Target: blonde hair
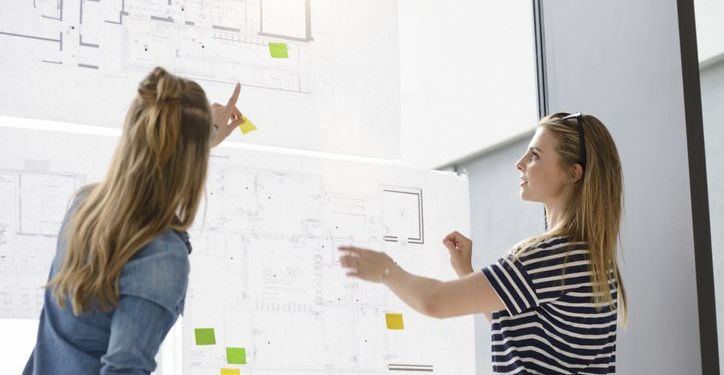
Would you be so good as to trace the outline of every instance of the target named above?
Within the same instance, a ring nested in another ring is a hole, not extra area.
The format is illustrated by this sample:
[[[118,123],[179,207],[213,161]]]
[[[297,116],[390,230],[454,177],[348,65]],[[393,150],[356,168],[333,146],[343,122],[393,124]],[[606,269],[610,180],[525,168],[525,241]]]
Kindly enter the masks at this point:
[[[603,123],[592,115],[582,115],[581,119],[584,135],[586,160],[582,178],[574,185],[564,208],[563,219],[554,227],[542,234],[525,240],[514,247],[513,255],[522,256],[526,250],[537,243],[556,237],[570,237],[574,241],[583,241],[587,243],[590,254],[590,267],[594,300],[599,305],[609,305],[620,312],[621,322],[626,323],[626,294],[617,259],[617,243],[623,206],[623,181],[621,165],[616,146],[610,134]],[[565,171],[572,171],[574,164],[581,164],[581,150],[579,132],[575,118],[565,119],[568,113],[558,113],[544,117],[538,125],[550,132],[559,142],[556,150],[559,156],[561,168]],[[609,283],[612,279],[617,285],[618,301],[613,301]]]
[[[65,233],[67,240],[66,252],[58,272],[48,285],[60,306],[64,308],[66,295],[70,300],[75,315],[97,308],[106,311],[116,306],[119,298],[119,278],[124,265],[142,248],[165,231],[172,229],[180,231],[187,230],[192,224],[198,208],[206,178],[212,130],[212,115],[205,93],[197,83],[177,77],[157,66],[139,85],[137,95],[129,109],[125,121],[123,132],[106,176],[102,182],[84,187],[79,193],[86,196],[70,220]]]

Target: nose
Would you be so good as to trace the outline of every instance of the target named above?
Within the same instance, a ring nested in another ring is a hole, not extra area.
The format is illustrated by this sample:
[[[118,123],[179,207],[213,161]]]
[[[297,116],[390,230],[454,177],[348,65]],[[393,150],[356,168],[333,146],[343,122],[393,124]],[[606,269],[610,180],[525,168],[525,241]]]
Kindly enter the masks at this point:
[[[515,167],[518,170],[522,172],[524,171],[525,165],[523,162],[523,157],[516,162]]]

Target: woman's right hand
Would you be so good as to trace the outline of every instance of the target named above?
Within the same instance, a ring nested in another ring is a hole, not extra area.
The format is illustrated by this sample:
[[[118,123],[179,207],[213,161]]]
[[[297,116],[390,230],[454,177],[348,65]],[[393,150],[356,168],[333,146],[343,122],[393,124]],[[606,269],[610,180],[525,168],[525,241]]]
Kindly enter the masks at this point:
[[[450,254],[450,261],[453,268],[459,277],[465,276],[473,272],[472,263],[472,241],[463,235],[456,231],[455,231],[447,235],[443,240],[443,242]]]
[[[243,123],[244,119],[242,114],[236,106],[240,91],[240,84],[237,83],[231,96],[225,106],[218,103],[213,103],[211,106],[214,130],[211,141],[211,146],[214,147],[218,145],[230,135],[236,127]]]

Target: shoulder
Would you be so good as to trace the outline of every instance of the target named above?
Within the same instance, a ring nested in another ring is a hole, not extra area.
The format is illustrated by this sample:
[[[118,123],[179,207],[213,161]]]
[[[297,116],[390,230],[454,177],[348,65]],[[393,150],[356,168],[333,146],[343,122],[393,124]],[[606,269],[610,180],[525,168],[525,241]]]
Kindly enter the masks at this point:
[[[185,296],[188,282],[189,267],[188,249],[184,240],[175,231],[169,230],[160,235],[144,247],[129,260],[121,273],[120,284],[120,295],[132,295],[150,300],[160,305],[173,313],[179,313]]]
[[[547,265],[572,261],[587,259],[589,255],[588,244],[584,241],[575,241],[571,236],[556,236],[533,244],[524,249],[518,256],[520,262],[526,265],[531,265],[535,263],[539,263],[539,265]]]
[[[64,234],[66,228],[70,220],[77,211],[79,207],[86,199],[93,187],[93,185],[88,185],[75,192],[68,203],[66,208],[66,212],[62,221],[60,233]]]
[[[131,261],[141,261],[147,258],[153,259],[160,258],[174,260],[182,260],[188,262],[189,245],[188,247],[188,235],[176,232],[173,230],[167,230],[154,239],[131,258]]]

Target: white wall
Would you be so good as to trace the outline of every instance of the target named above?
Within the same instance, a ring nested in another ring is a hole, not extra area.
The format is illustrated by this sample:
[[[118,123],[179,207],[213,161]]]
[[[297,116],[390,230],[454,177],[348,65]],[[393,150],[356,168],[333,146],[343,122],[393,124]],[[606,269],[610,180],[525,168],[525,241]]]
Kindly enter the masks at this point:
[[[532,6],[530,1],[489,1],[463,0],[452,2],[437,0],[399,0],[401,115],[401,159],[403,163],[428,168],[436,168],[466,157],[534,128],[537,118],[537,94]]]
[[[697,32],[697,40],[699,61],[705,63],[713,59],[715,60],[723,58],[724,50],[724,1],[720,0],[694,0],[695,5]]]
[[[691,201],[677,7],[677,0],[659,0],[588,2],[573,0],[544,0],[544,9],[550,110],[580,111],[597,115],[608,127],[617,143],[623,166],[624,179],[625,211],[621,237],[623,256],[622,272],[629,298],[630,319],[628,329],[619,332],[617,371],[622,374],[697,374],[702,373]]]
[[[715,286],[717,323],[719,342],[719,352],[720,364],[724,358],[724,304],[724,230],[724,188],[724,126],[724,60],[701,70],[702,110],[703,114],[708,190],[712,246],[712,256]]]
[[[580,111],[596,115],[606,124],[616,141],[623,165],[625,208],[621,239],[623,277],[629,296],[629,326],[618,333],[617,374],[702,374],[701,355],[691,206],[677,7],[676,0],[585,2],[574,0],[544,0],[543,4],[550,111]],[[542,208],[518,200],[514,183],[517,176],[512,164],[530,139],[525,137],[459,166],[469,171],[475,267],[490,263],[507,247],[542,227]],[[722,86],[724,71],[720,64],[703,72],[702,83],[713,244],[715,264],[722,264],[720,232],[722,198],[721,187],[722,145]],[[476,322],[478,374],[488,374],[490,369],[489,326],[482,316]],[[721,286],[723,267],[714,268]]]

